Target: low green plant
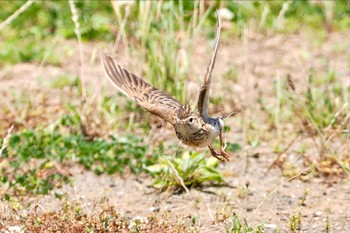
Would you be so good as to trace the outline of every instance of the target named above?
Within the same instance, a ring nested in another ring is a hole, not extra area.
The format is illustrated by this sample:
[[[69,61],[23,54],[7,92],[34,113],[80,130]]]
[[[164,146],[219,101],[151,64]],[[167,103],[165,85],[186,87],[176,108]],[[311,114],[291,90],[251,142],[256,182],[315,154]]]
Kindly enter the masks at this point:
[[[61,64],[63,58],[62,53],[58,53],[53,49],[57,48],[57,44],[61,44],[63,38],[68,39],[75,38],[75,29],[68,1],[58,1],[54,2],[35,2],[23,12],[19,15],[8,25],[2,30],[0,30],[0,37],[2,41],[0,45],[0,64],[10,63],[14,64],[20,62],[44,62],[55,65]],[[113,12],[112,4],[109,2],[92,2],[88,3],[82,2],[77,2],[76,5],[78,11],[82,37],[83,40],[91,40],[95,39],[112,40],[114,37],[110,29],[113,23],[110,16]],[[27,1],[17,1],[13,2],[1,2],[2,10],[0,13],[1,22],[6,19],[23,5]]]
[[[306,110],[315,124],[322,128],[330,127],[331,128],[336,128],[337,124],[342,123],[341,119],[346,117],[346,111],[341,111],[345,104],[345,103],[349,103],[350,99],[348,97],[350,94],[350,88],[345,89],[341,80],[335,71],[331,70],[324,76],[315,76],[311,74],[309,77],[308,89],[305,95],[305,106]]]
[[[310,152],[305,146],[302,138],[305,136],[313,138],[314,143],[318,149],[317,172],[329,175],[329,171],[337,175],[341,173],[349,175],[348,153],[340,153],[337,146],[334,143],[335,139],[345,142],[346,140],[344,132],[349,124],[350,96],[350,89],[336,71],[329,66],[326,71],[310,70],[306,73],[306,80],[308,81],[306,88],[294,84],[293,78],[290,74],[285,77],[277,77],[275,84],[276,103],[273,105],[260,103],[262,107],[261,109],[266,112],[268,116],[267,121],[271,128],[277,131],[278,139],[272,147],[273,152],[280,156],[283,154],[288,155],[288,150],[295,144],[298,148],[298,152],[305,158],[308,156],[314,156],[314,152]],[[294,163],[281,166],[284,175],[293,176],[301,170]],[[295,139],[285,142],[286,135],[290,135],[290,129],[285,128],[289,123],[294,129]],[[310,161],[306,161],[306,166],[314,166]],[[289,160],[284,158],[283,163]]]
[[[240,220],[236,214],[233,214],[232,218],[231,219],[231,225],[226,228],[226,232],[229,233],[263,233],[264,231],[263,227],[259,225],[260,226],[254,227],[250,227],[245,221],[244,225]]]
[[[38,128],[34,130],[24,130],[16,133],[11,136],[0,160],[0,184],[7,185],[16,192],[21,190],[25,192],[36,194],[46,194],[55,187],[59,186],[68,181],[68,173],[65,172],[65,165],[73,161],[83,165],[87,169],[92,170],[98,174],[106,173],[111,174],[118,173],[123,174],[126,168],[135,173],[141,173],[143,170],[143,164],[147,166],[155,163],[158,157],[147,157],[148,146],[144,144],[140,138],[130,135],[112,135],[109,140],[99,138],[89,139],[78,130],[80,121],[79,117],[70,115],[65,115],[57,124],[53,130],[50,128]],[[66,131],[70,133],[63,133]]]
[[[82,84],[80,84],[80,80],[79,78],[69,74],[63,74],[56,77],[50,83],[50,87],[52,88],[63,89],[66,87],[78,87]]]
[[[301,216],[300,212],[296,215],[292,215],[289,219],[289,223],[291,232],[294,232],[292,233],[299,231],[301,226]]]
[[[330,218],[329,220],[329,216],[328,215],[326,221],[326,225],[325,229],[326,233],[330,233],[332,228]]]
[[[202,16],[199,9],[202,4],[198,2],[164,1],[155,2],[147,1],[141,1],[136,4],[132,11],[132,17],[136,17],[138,26],[131,30],[129,26],[122,34],[126,34],[128,38],[134,38],[139,42],[135,44],[130,44],[130,51],[136,53],[131,56],[139,56],[142,62],[147,65],[143,66],[142,69],[144,76],[150,79],[150,82],[173,96],[182,103],[186,100],[186,91],[185,84],[190,70],[190,66],[193,49],[193,43],[195,36],[200,30],[204,21],[209,13],[214,12],[209,9]]]
[[[222,183],[224,180],[223,176],[217,168],[219,163],[218,160],[212,157],[206,159],[204,153],[194,152],[189,152],[187,151],[180,157],[175,158],[170,156],[164,156],[160,158],[158,163],[150,166],[145,166],[145,170],[154,178],[153,184],[155,188],[162,189],[166,189],[171,188],[176,189],[182,187],[181,181],[178,179],[181,178],[187,187],[200,186],[207,182]]]
[[[226,8],[232,12],[234,16],[231,20],[234,32],[241,33],[243,25],[251,25],[257,27],[261,30],[269,30],[289,32],[294,32],[304,28],[325,29],[347,30],[350,24],[349,1],[334,1],[334,3],[321,2],[317,4],[307,1],[289,1],[288,4],[282,1],[246,1],[242,2],[226,1],[219,1],[209,4],[208,15],[203,9],[207,8],[206,3],[199,1],[171,1],[146,3],[148,1],[135,1],[124,8],[122,4],[115,4],[115,8],[109,1],[93,2],[77,1],[76,5],[82,40],[114,40],[115,36],[113,32],[121,29],[121,18],[126,18],[128,27],[123,33],[140,42],[144,53],[144,61],[148,62],[149,68],[143,68],[145,74],[164,75],[149,77],[160,83],[162,88],[173,93],[178,97],[183,91],[182,79],[188,75],[187,65],[182,66],[177,57],[179,48],[183,46],[189,65],[193,47],[190,43],[195,31],[199,31],[202,24],[206,34],[214,35],[212,28],[216,23],[216,18],[212,9]],[[48,2],[36,1],[21,14],[16,17],[0,34],[2,41],[0,45],[0,63],[10,63],[34,61],[41,61],[45,57],[48,63],[57,64],[61,63],[61,59],[49,48],[54,38],[62,38],[69,39],[76,38],[74,24],[72,20],[72,14],[68,1],[54,1]],[[27,1],[3,1],[0,15],[1,23],[5,20],[23,5]],[[117,20],[112,18],[117,8],[119,12]],[[167,79],[179,77],[180,83]],[[141,47],[132,48],[139,53]],[[177,94],[174,90],[178,90],[182,90]],[[177,70],[180,66],[184,70]],[[284,9],[285,4],[289,6]],[[174,84],[178,85],[173,89]],[[159,61],[162,66],[158,65]]]

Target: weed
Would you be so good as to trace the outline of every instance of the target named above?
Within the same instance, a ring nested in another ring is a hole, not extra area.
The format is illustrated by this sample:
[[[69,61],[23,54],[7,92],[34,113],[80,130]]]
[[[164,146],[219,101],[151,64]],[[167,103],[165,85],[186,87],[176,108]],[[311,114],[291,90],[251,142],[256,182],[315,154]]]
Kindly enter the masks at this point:
[[[289,219],[289,224],[291,232],[295,233],[296,232],[300,230],[301,226],[301,216],[300,212],[296,215],[292,215]]]
[[[278,77],[275,84],[276,100],[276,106],[261,108],[268,113],[268,120],[272,128],[276,129],[278,137],[277,143],[273,145],[273,152],[277,154],[282,168],[283,175],[290,177],[301,171],[297,167],[294,161],[290,163],[287,158],[290,153],[287,153],[296,145],[297,149],[295,149],[305,160],[305,166],[316,166],[317,171],[326,175],[335,174],[339,175],[339,167],[345,175],[349,170],[346,153],[339,154],[337,149],[333,148],[335,138],[345,143],[346,140],[340,132],[345,129],[350,122],[348,117],[349,107],[349,88],[343,87],[344,81],[340,79],[335,71],[329,68],[327,73],[321,73],[317,74],[311,70],[307,79],[308,83],[302,95],[297,95],[295,91],[300,91],[301,88],[295,85],[291,76],[289,74],[285,80]],[[285,146],[281,143],[286,135],[291,130],[287,128],[288,123],[292,123],[295,133],[294,139]],[[306,148],[304,140],[306,138],[311,139],[318,152],[316,159],[310,148]],[[328,166],[324,166],[327,162]]]
[[[243,199],[247,197],[248,193],[248,188],[245,186],[241,186],[240,184],[237,188],[237,197],[241,199]]]
[[[243,225],[236,214],[233,214],[232,218],[231,219],[231,226],[227,227],[226,228],[226,232],[229,233],[263,233],[264,231],[263,227],[259,225],[260,226],[255,227],[251,227],[245,222]]]
[[[0,60],[2,64],[11,63],[36,61],[40,62],[44,60],[48,63],[56,65],[61,63],[61,58],[52,50],[55,48],[58,38],[62,37],[67,38],[75,38],[73,21],[71,21],[69,2],[51,2],[47,4],[43,2],[35,2],[7,26],[5,30],[0,31],[0,36],[4,42],[0,46]],[[112,39],[112,34],[109,29],[112,23],[108,17],[113,11],[110,3],[106,2],[99,4],[94,3],[88,4],[80,2],[76,4],[79,11],[81,22],[81,28],[82,39],[91,39],[95,38]],[[23,5],[23,1],[19,1],[12,3],[3,2],[0,18],[4,19],[10,16],[16,10]],[[101,13],[95,14],[97,10]]]
[[[329,218],[329,216],[327,216],[326,223],[326,230],[325,228],[326,233],[330,233],[332,228],[331,227],[331,222]]]
[[[219,222],[223,222],[228,219],[229,219],[231,215],[232,217],[232,213],[234,213],[234,207],[232,205],[228,205],[226,202],[222,207],[217,210],[215,214],[215,220]]]
[[[79,118],[69,115],[65,115],[59,122],[54,131],[46,129],[26,130],[13,134],[9,139],[7,147],[3,150],[3,156],[0,169],[1,177],[1,183],[8,184],[10,189],[20,195],[19,191],[23,191],[35,194],[46,194],[55,187],[59,186],[69,181],[67,174],[64,170],[64,165],[71,161],[76,161],[88,169],[94,170],[95,173],[100,174],[104,173],[113,174],[117,172],[122,174],[125,172],[125,168],[129,168],[132,172],[139,173],[143,171],[143,165],[148,165],[152,164],[156,161],[157,157],[149,157],[145,156],[149,146],[143,145],[142,140],[134,136],[128,135],[120,136],[116,135],[112,135],[110,140],[98,138],[94,140],[86,140],[85,136],[78,132]],[[59,132],[60,127],[64,127],[77,128],[68,135],[63,134]]]
[[[304,206],[306,206],[306,200],[309,194],[309,190],[307,189],[305,189],[304,192],[303,196],[301,197],[299,201],[299,205]]]
[[[63,89],[66,87],[78,87],[80,84],[80,80],[76,77],[69,74],[63,74],[58,76],[50,83],[50,87],[52,88]]]
[[[186,94],[185,87],[185,81],[189,74],[189,67],[192,50],[192,42],[195,38],[194,37],[201,27],[203,22],[210,11],[205,15],[200,17],[201,21],[185,21],[186,17],[191,13],[192,19],[197,18],[198,8],[200,3],[183,4],[181,1],[177,3],[172,1],[166,2],[144,2],[142,1],[137,4],[137,17],[139,26],[130,32],[130,36],[135,38],[139,41],[141,48],[137,44],[134,48],[130,48],[131,51],[138,51],[134,56],[139,56],[141,51],[141,59],[146,66],[143,67],[143,74],[150,79],[151,83],[155,84],[158,88],[165,91],[173,96],[181,102],[185,101]]]
[[[132,219],[129,225],[129,230],[134,233],[134,232],[136,233],[141,231],[144,230],[145,226],[148,222],[147,219],[145,219],[141,217],[136,217]]]
[[[181,184],[171,168],[170,162],[173,164],[178,174],[184,182],[184,184],[188,187],[198,186],[203,184],[206,182],[214,182],[219,183],[223,182],[223,178],[220,172],[216,169],[218,165],[218,160],[212,157],[206,159],[205,154],[197,152],[185,152],[182,156],[177,158],[165,157],[161,157],[158,163],[150,166],[146,166],[145,168],[154,179],[154,187],[161,189],[166,189],[171,188],[175,189],[181,187]]]

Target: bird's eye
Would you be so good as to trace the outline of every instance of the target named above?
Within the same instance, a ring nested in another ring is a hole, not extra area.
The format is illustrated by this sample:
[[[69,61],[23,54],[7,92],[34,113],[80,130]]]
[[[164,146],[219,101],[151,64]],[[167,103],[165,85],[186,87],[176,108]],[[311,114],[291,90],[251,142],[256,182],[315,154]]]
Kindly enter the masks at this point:
[[[189,117],[189,123],[191,123],[192,124],[194,120],[195,119],[191,117],[190,119]]]

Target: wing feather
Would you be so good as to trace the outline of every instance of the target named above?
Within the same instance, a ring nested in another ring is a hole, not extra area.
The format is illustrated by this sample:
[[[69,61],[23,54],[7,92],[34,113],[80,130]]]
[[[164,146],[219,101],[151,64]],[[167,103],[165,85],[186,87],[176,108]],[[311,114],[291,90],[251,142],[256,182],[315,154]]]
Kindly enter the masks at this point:
[[[199,114],[200,114],[206,123],[208,120],[208,111],[209,97],[209,93],[211,81],[211,74],[215,64],[217,52],[219,45],[220,36],[221,30],[221,23],[219,15],[217,11],[216,14],[218,19],[218,23],[215,42],[214,45],[213,53],[208,66],[206,72],[203,84],[202,83],[201,89],[199,94],[197,106]]]
[[[177,101],[177,100],[160,90],[154,87],[150,84],[123,68],[119,65],[114,63],[113,59],[105,54],[102,59],[104,69],[107,76],[113,85],[123,93],[130,98],[135,100],[139,105],[152,113],[160,117],[173,124],[175,124],[175,118],[177,110],[183,105]]]

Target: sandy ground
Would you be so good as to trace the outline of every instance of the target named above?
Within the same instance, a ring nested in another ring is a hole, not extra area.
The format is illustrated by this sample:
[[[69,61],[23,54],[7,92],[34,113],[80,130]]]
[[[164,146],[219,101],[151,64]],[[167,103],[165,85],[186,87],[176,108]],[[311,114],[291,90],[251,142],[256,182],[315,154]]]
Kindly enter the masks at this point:
[[[327,221],[330,226],[331,232],[350,232],[350,213],[348,209],[350,198],[349,180],[345,180],[332,184],[327,184],[321,179],[314,179],[308,182],[301,181],[297,179],[285,183],[285,178],[281,177],[279,170],[273,170],[266,172],[272,160],[266,157],[250,158],[248,170],[244,158],[238,158],[222,166],[222,170],[234,172],[235,175],[226,177],[227,185],[219,187],[205,187],[199,190],[194,189],[187,193],[175,194],[166,192],[160,193],[151,187],[151,180],[145,176],[137,177],[132,175],[122,179],[119,175],[109,176],[105,175],[97,176],[93,173],[77,167],[72,170],[74,182],[73,186],[67,185],[56,191],[66,196],[61,201],[52,195],[27,200],[26,203],[32,203],[27,212],[32,212],[35,206],[37,213],[42,213],[59,210],[66,203],[74,202],[82,208],[84,213],[93,214],[103,206],[113,206],[123,215],[131,219],[137,216],[146,218],[153,214],[160,216],[168,216],[172,220],[181,219],[187,227],[192,226],[191,218],[195,215],[198,219],[198,224],[194,227],[201,232],[225,232],[231,223],[230,216],[236,214],[241,219],[245,219],[249,226],[264,225],[266,232],[273,232],[277,228],[285,232],[290,232],[290,216],[297,216],[300,212],[301,220],[301,232],[326,232]],[[0,210],[5,213],[9,206],[2,202]],[[248,180],[250,184],[247,189],[245,185]]]

